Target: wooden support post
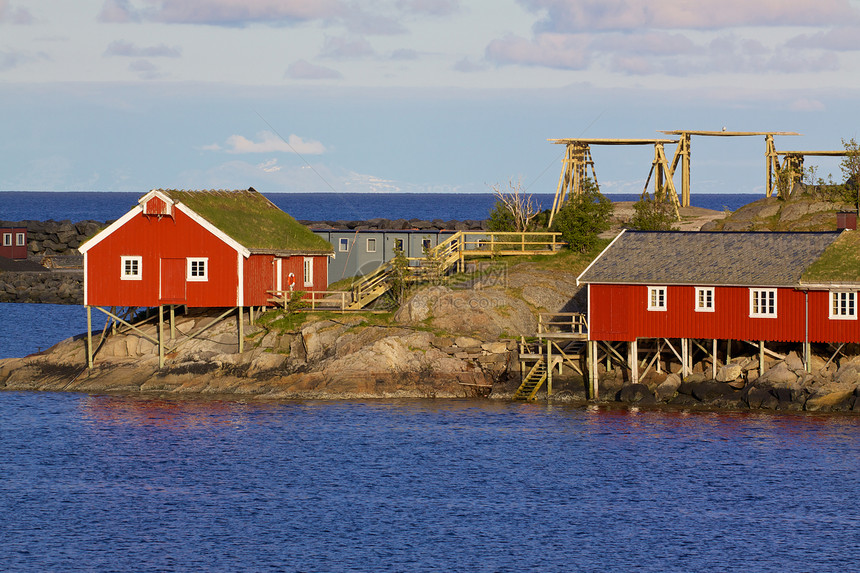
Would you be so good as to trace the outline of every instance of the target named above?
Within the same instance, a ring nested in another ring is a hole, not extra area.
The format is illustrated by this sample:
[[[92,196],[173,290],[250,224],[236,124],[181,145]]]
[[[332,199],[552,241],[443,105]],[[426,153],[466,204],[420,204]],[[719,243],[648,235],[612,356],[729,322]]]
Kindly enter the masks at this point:
[[[250,306],[249,309],[249,324],[252,325],[254,324],[254,306]]]
[[[759,341],[759,374],[761,377],[764,373],[764,356],[765,352],[764,341]]]
[[[239,305],[238,310],[238,350],[241,354],[244,350],[244,342],[243,311],[243,307]]]
[[[636,338],[628,344],[629,353],[628,351],[628,365],[631,371],[631,383],[635,384],[639,383],[638,344]]]
[[[732,341],[730,338],[727,342],[726,364],[727,364],[731,363]]]
[[[88,368],[91,369],[93,368],[93,359],[92,336],[92,310],[90,305],[86,306],[87,314],[87,346]]]
[[[681,338],[680,342],[681,348],[681,363],[682,368],[681,372],[682,376],[682,379],[686,379],[689,375],[688,367],[689,359],[689,341],[685,338]]]
[[[811,346],[810,342],[806,341],[803,345],[804,359],[805,370],[811,374]]]
[[[552,392],[552,371],[553,367],[552,360],[552,354],[551,341],[547,339],[546,353],[547,367],[547,399],[549,402]]]
[[[717,377],[717,339],[712,339],[712,377],[715,381]]]
[[[175,340],[175,306],[170,304],[169,309],[170,333],[170,340]]]
[[[112,335],[116,335],[116,323],[114,320],[111,324],[111,333]],[[113,306],[111,308],[111,312],[116,315],[116,308],[117,307]]]
[[[159,368],[163,368],[164,364],[164,345],[163,322],[163,306],[159,304],[158,309],[158,336]]]

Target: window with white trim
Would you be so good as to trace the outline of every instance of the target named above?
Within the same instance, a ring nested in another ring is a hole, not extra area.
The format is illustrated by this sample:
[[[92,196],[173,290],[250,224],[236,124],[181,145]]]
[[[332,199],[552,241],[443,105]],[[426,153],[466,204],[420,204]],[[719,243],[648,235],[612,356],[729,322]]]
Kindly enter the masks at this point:
[[[142,256],[121,256],[121,280],[142,280]]]
[[[398,238],[394,238],[394,250],[397,251],[404,251],[404,246],[403,239]]]
[[[16,245],[19,246],[25,246],[26,244],[26,237],[25,233],[17,233],[16,241]]]
[[[3,236],[3,246],[12,246],[12,233],[4,233]]]
[[[339,241],[339,251],[342,252],[348,252],[349,248],[349,239],[347,238],[340,238]]]
[[[187,270],[186,274],[188,282],[203,282],[208,281],[208,258],[203,258],[201,257],[193,258],[188,257],[187,260]]]
[[[304,260],[304,286],[306,287],[313,286],[313,258],[305,257]]]
[[[423,239],[422,242],[422,248],[424,251],[428,251],[432,247],[432,243],[431,239]]]
[[[648,286],[648,311],[667,311],[666,301],[667,303],[666,290],[666,286]]]
[[[376,251],[376,238],[367,238],[366,247],[366,252],[371,253],[375,253]]]
[[[829,295],[830,301],[830,313],[829,318],[839,320],[857,320],[857,312],[856,301],[857,295],[856,291],[830,291]]]
[[[695,292],[696,299],[695,300],[695,311],[700,312],[714,312],[714,288],[710,287],[696,287]]]
[[[750,288],[750,317],[777,318],[777,289],[756,289]]]

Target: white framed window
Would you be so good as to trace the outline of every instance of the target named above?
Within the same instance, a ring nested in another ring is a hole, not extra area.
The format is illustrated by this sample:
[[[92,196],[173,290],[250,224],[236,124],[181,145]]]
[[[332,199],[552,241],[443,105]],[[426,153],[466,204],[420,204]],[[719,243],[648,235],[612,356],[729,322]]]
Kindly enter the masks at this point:
[[[313,258],[309,257],[304,257],[304,271],[303,282],[305,287],[313,286]]]
[[[714,312],[715,309],[714,304],[714,288],[710,287],[696,287],[695,292],[695,312]]]
[[[347,238],[340,238],[339,241],[339,251],[342,252],[348,252],[349,248],[349,239]]]
[[[394,238],[394,250],[404,251],[404,246],[403,239],[398,238]]]
[[[830,301],[830,313],[829,318],[839,320],[857,320],[857,295],[856,291],[830,291],[829,295]]]
[[[26,244],[26,237],[25,233],[17,233],[16,240],[16,245],[19,246],[25,246]]]
[[[121,256],[121,280],[142,280],[142,256]]]
[[[429,250],[432,246],[432,242],[431,239],[423,239],[422,242],[422,249],[425,251]]]
[[[376,251],[376,238],[367,238],[366,243],[366,252],[371,253],[375,253]]]
[[[187,260],[186,280],[190,282],[203,282],[208,281],[208,258],[199,257],[195,258],[188,257]]]
[[[666,311],[667,307],[666,286],[648,286],[648,311]]]
[[[12,233],[4,233],[3,236],[3,246],[12,246]]]
[[[777,318],[777,289],[758,289],[750,288],[750,317]]]

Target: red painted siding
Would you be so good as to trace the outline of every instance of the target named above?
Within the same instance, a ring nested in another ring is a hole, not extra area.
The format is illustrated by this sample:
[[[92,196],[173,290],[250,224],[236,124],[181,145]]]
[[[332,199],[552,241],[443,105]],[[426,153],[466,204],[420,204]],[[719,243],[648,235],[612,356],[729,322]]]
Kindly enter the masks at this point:
[[[160,304],[180,303],[195,307],[228,307],[237,305],[238,283],[238,255],[235,250],[177,209],[173,217],[135,216],[87,252],[87,304],[98,306],[156,306]],[[162,282],[168,278],[162,276],[162,259],[184,259],[188,257],[208,257],[208,280],[201,282],[186,281],[184,301],[179,300],[180,284],[170,284],[173,290],[166,299],[161,296]],[[121,280],[121,260],[121,256],[141,256],[141,280]]]
[[[281,284],[282,290],[289,290],[291,272],[294,276],[294,291],[327,291],[327,256],[306,257],[313,259],[313,286],[304,286],[304,256],[277,257],[270,255],[253,255],[246,260],[244,272],[245,298],[245,306],[272,306],[268,301],[270,295],[266,291],[275,290],[277,285],[276,272],[277,267],[276,263],[277,259],[281,258]]]
[[[28,254],[27,250],[28,246],[28,239],[26,227],[4,227],[0,229],[0,256],[12,259],[26,259]],[[19,245],[18,237],[23,233],[24,237],[23,245]],[[6,245],[8,239],[12,244]]]
[[[153,196],[144,204],[144,214],[150,215],[173,216],[173,205],[166,202],[157,196]]]
[[[714,312],[695,312],[695,286],[667,286],[666,311],[648,311],[647,285],[605,285],[591,284],[590,289],[590,302],[589,330],[592,340],[628,341],[638,338],[667,338],[740,339],[797,342],[805,341],[806,334],[806,305],[804,292],[789,288],[777,289],[777,318],[750,318],[750,292],[748,287],[714,287]],[[856,320],[829,320],[829,299],[827,291],[811,291],[809,295],[809,341],[814,342],[860,342],[860,323]]]

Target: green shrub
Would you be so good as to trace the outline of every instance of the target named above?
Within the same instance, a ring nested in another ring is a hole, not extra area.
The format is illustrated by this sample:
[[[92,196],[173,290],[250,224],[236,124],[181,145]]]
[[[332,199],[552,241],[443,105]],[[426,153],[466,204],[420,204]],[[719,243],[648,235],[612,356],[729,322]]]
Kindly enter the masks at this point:
[[[630,222],[629,226],[631,229],[643,231],[661,231],[676,230],[675,223],[676,222],[674,210],[669,203],[654,200],[646,195],[634,204],[634,215]]]
[[[585,178],[581,186],[582,192],[578,195],[569,199],[559,210],[554,219],[553,230],[561,233],[563,239],[567,242],[570,249],[580,252],[585,252],[592,248],[597,242],[599,233],[609,229],[613,212],[613,206],[610,200],[601,194],[597,185],[593,180]]]

